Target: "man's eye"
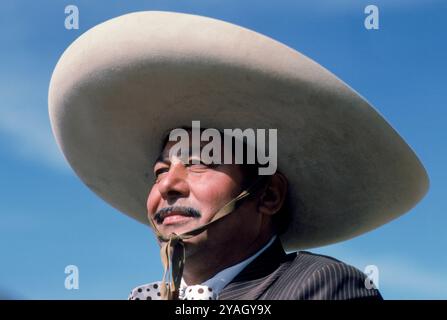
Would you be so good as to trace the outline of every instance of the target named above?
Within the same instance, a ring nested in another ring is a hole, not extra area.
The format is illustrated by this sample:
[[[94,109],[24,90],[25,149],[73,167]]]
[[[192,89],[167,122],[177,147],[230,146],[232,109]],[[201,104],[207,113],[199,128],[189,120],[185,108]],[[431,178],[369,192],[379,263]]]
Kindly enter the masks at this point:
[[[169,168],[165,167],[167,168],[162,168],[155,170],[154,174],[157,179],[161,174],[169,171]]]
[[[192,160],[190,160],[188,164],[184,165],[187,167],[200,169],[211,168],[213,168],[217,166],[214,164],[207,164],[199,159],[196,159],[196,162],[198,163],[192,163]]]

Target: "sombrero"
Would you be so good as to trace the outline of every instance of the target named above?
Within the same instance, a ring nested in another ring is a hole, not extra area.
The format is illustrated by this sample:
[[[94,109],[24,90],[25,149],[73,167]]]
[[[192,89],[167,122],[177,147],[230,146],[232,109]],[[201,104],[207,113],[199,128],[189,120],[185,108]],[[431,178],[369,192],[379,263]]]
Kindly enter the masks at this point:
[[[429,181],[426,172],[415,154],[400,136],[368,102],[325,68],[291,48],[259,33],[219,20],[188,14],[149,11],[127,14],[99,24],[82,35],[66,49],[54,70],[49,89],[49,110],[52,127],[58,144],[74,171],[89,188],[118,210],[147,225],[146,199],[152,182],[152,164],[160,152],[162,138],[168,128],[187,126],[199,119],[202,127],[222,129],[227,128],[278,128],[278,168],[289,180],[289,199],[293,218],[288,228],[281,238],[286,249],[308,248],[325,245],[348,239],[378,227],[410,210],[427,193]]]

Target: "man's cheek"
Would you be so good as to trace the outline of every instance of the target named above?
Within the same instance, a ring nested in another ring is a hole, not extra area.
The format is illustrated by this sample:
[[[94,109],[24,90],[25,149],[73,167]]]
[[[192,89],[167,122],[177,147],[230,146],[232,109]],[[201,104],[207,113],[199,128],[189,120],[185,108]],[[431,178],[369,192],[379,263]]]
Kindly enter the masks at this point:
[[[193,191],[194,195],[204,203],[214,203],[222,201],[225,197],[226,199],[231,190],[225,182],[219,181],[214,181],[210,177],[209,183],[196,186]]]
[[[154,188],[153,187],[149,194],[147,201],[147,206],[148,214],[152,214],[155,213],[156,210],[159,202],[160,196],[159,196]]]

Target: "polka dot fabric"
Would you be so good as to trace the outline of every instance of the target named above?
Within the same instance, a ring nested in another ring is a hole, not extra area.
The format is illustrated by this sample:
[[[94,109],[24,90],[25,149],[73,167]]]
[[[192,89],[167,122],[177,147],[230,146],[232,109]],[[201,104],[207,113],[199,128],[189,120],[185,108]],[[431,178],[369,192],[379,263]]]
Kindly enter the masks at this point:
[[[206,286],[202,285],[192,285],[180,289],[180,300],[216,300],[217,296],[211,287]],[[160,300],[161,298],[160,287],[161,281],[151,283],[147,284],[134,288],[131,292],[128,298],[130,300]]]
[[[161,298],[160,287],[161,282],[154,282],[148,284],[142,285],[132,290],[128,298],[130,300],[160,300]]]
[[[207,286],[201,285],[196,285],[192,286],[189,286],[184,289],[183,300],[216,300],[216,296],[215,293],[212,288]]]

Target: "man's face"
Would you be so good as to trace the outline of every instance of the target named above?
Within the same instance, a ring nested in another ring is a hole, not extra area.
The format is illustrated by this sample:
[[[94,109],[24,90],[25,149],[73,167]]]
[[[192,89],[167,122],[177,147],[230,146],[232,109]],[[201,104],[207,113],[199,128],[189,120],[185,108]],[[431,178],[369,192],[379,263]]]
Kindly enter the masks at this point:
[[[168,158],[169,150],[176,142],[168,142],[153,169],[156,179],[147,199],[148,218],[153,220],[160,233],[166,236],[172,233],[180,234],[208,223],[223,206],[239,194],[242,190],[243,177],[242,166],[234,164],[228,164],[212,165],[184,163],[177,157]],[[256,211],[256,207],[252,201],[244,201],[240,207],[233,214],[201,234],[184,242],[191,244],[201,244],[210,247],[227,244],[234,241],[242,241],[253,238],[259,230],[260,216]]]

